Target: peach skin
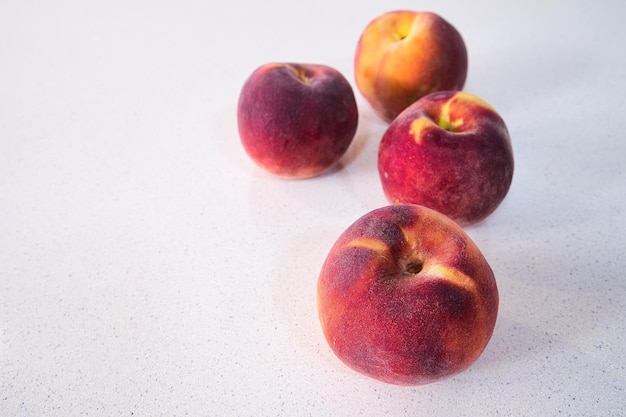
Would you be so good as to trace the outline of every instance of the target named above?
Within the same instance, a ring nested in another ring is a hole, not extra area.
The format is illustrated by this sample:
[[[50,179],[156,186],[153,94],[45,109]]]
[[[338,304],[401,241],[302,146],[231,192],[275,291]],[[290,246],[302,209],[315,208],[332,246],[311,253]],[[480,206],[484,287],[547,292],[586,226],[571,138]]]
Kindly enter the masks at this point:
[[[381,184],[388,201],[392,203],[411,203],[423,205],[444,213],[464,227],[483,221],[501,204],[508,192],[512,182],[514,167],[513,151],[508,130],[503,120],[493,107],[480,98],[467,92],[448,91],[429,94],[408,107],[388,126],[379,145],[378,158],[378,167]]]
[[[240,94],[237,111],[239,136],[246,153],[258,166],[279,177],[297,179],[312,177],[321,174],[337,163],[348,148],[356,132],[358,121],[358,112],[352,88],[344,76],[334,69],[325,65],[292,63],[270,63],[261,66],[246,80]]]
[[[317,292],[319,318],[325,338],[334,354],[349,367],[374,379],[397,385],[421,385],[436,382],[462,372],[474,363],[485,349],[492,335],[497,317],[499,298],[495,278],[489,265],[478,248],[458,224],[439,212],[418,205],[402,204],[382,207],[364,215],[346,229],[331,248],[319,274]]]
[[[430,12],[419,12],[407,10],[397,10],[380,15],[368,24],[362,33],[357,45],[354,61],[354,70],[357,87],[375,111],[383,120],[390,122],[403,110],[418,99],[432,92],[444,90],[461,90],[466,80],[468,67],[468,55],[464,40],[458,31],[447,21],[440,16]]]

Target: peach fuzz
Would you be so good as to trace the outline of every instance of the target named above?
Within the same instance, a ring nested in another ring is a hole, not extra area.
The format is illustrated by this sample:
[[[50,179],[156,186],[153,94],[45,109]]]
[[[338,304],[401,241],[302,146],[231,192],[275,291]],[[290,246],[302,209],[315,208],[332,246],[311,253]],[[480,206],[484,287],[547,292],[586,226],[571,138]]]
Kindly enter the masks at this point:
[[[358,121],[358,111],[352,88],[343,75],[333,68],[317,64],[283,63],[269,63],[257,68],[245,82],[240,93],[237,111],[238,127],[241,142],[247,154],[258,166],[279,177],[295,179],[312,177],[321,174],[337,163],[348,148],[356,132]]]
[[[388,126],[379,145],[378,158],[378,168],[383,192],[390,203],[411,203],[423,205],[444,213],[463,226],[475,224],[487,218],[501,203],[507,194],[512,182],[514,167],[514,160],[510,137],[504,121],[494,108],[482,99],[467,92],[448,91],[433,93],[422,98],[407,108]]]
[[[385,206],[365,214],[346,229],[331,248],[319,274],[317,292],[319,318],[325,338],[334,354],[349,367],[363,374],[383,382],[400,385],[421,385],[436,382],[462,372],[474,363],[485,349],[492,335],[497,317],[499,298],[496,282],[492,270],[478,248],[458,224],[439,212],[418,205],[402,204]]]
[[[378,115],[387,122],[391,121],[403,110],[418,99],[432,92],[446,90],[461,90],[466,80],[468,67],[468,57],[465,43],[460,33],[447,21],[436,13],[399,10],[385,13],[372,20],[362,32],[357,45],[354,61],[354,70],[357,87]]]

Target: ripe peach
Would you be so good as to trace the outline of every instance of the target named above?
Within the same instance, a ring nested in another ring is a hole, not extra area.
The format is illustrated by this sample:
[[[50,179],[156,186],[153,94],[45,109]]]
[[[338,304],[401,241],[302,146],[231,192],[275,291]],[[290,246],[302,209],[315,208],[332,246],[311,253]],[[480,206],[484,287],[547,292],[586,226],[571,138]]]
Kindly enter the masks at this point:
[[[495,109],[477,96],[464,92],[449,91],[433,93],[422,98],[407,108],[388,126],[379,145],[378,168],[383,191],[390,203],[411,203],[423,205],[444,213],[463,226],[474,224],[484,219],[496,209],[505,197],[511,185],[514,168],[513,152],[507,127]]]
[[[468,65],[467,50],[462,36],[453,26],[439,15],[429,12],[420,12],[405,10],[399,10],[382,14],[370,22],[363,31],[357,45],[354,63],[354,68],[357,87],[376,112],[386,121],[390,122],[404,109],[423,96],[436,91],[449,90],[461,90],[466,80]]]
[[[347,365],[355,370],[378,380],[399,385],[417,385],[435,382],[463,371],[478,359],[491,337],[496,322],[499,298],[493,271],[477,247],[459,225],[441,213],[418,205],[400,204],[382,207],[365,214],[345,230],[332,247],[323,265],[318,279],[317,294],[319,317],[324,335],[332,351]]]
[[[257,68],[244,84],[240,94],[237,113],[239,134],[243,147],[251,159],[268,172],[286,178],[305,178],[319,175],[335,164],[347,150],[355,134],[358,122],[358,114],[356,102],[352,88],[344,76],[334,69],[325,65],[288,63],[270,63]]]

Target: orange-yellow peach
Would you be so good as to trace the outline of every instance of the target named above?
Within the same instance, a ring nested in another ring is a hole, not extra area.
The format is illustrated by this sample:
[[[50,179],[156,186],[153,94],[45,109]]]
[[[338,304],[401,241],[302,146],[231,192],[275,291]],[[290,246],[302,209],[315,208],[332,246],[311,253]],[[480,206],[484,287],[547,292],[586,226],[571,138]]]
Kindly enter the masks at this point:
[[[269,63],[257,68],[245,82],[240,93],[237,112],[239,133],[242,145],[249,156],[260,167],[277,176],[292,179],[313,177],[322,173],[337,163],[348,148],[356,132],[358,121],[358,111],[352,87],[343,75],[335,69],[324,65],[292,63]]]
[[[497,317],[499,298],[497,286],[492,270],[476,245],[458,224],[439,212],[418,205],[400,204],[382,207],[365,214],[346,229],[332,247],[323,265],[318,279],[317,296],[319,317],[324,335],[331,349],[348,367],[375,379],[396,385],[419,385],[436,382],[461,372],[474,363],[485,349],[492,335]]]
[[[443,18],[435,13],[406,10],[397,10],[380,15],[369,23],[362,33],[357,45],[354,63],[354,69],[357,87],[378,115],[387,122],[391,121],[403,110],[418,99],[432,92],[446,90],[461,90],[466,80],[468,67],[468,55],[464,40],[456,28]]]
[[[383,190],[389,202],[420,204],[444,213],[463,226],[475,224],[489,216],[500,204],[508,193],[512,180],[514,168],[514,159],[509,133],[503,120],[493,107],[480,98],[467,92],[448,91],[429,94],[408,107],[388,126],[379,145],[378,158],[378,169]]]

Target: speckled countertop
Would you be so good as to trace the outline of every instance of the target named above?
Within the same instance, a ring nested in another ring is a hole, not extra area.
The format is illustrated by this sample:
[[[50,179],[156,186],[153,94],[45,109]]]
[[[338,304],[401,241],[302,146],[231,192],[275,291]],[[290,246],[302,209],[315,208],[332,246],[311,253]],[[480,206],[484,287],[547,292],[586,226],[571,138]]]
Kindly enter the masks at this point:
[[[623,5],[617,1],[471,2],[329,2],[212,2],[182,1],[43,2],[7,0],[0,5],[0,392],[0,416],[275,416],[622,416],[626,414],[626,279],[625,155],[626,101]],[[352,59],[357,38],[368,20],[389,9],[417,8],[439,12],[460,30],[468,46],[470,65],[466,90],[484,98],[500,111],[511,132],[516,160],[514,183],[504,202],[487,221],[467,229],[495,271],[500,291],[500,313],[493,338],[481,358],[466,372],[436,384],[412,388],[389,386],[347,370],[330,352],[316,319],[315,284],[321,264],[337,235],[365,212],[386,204],[376,172],[377,143],[385,128],[357,92],[361,118],[355,141],[335,171],[307,181],[283,181],[263,173],[250,162],[240,146],[236,126],[236,105],[242,82],[258,65],[272,61],[315,62],[337,67],[353,84]]]

